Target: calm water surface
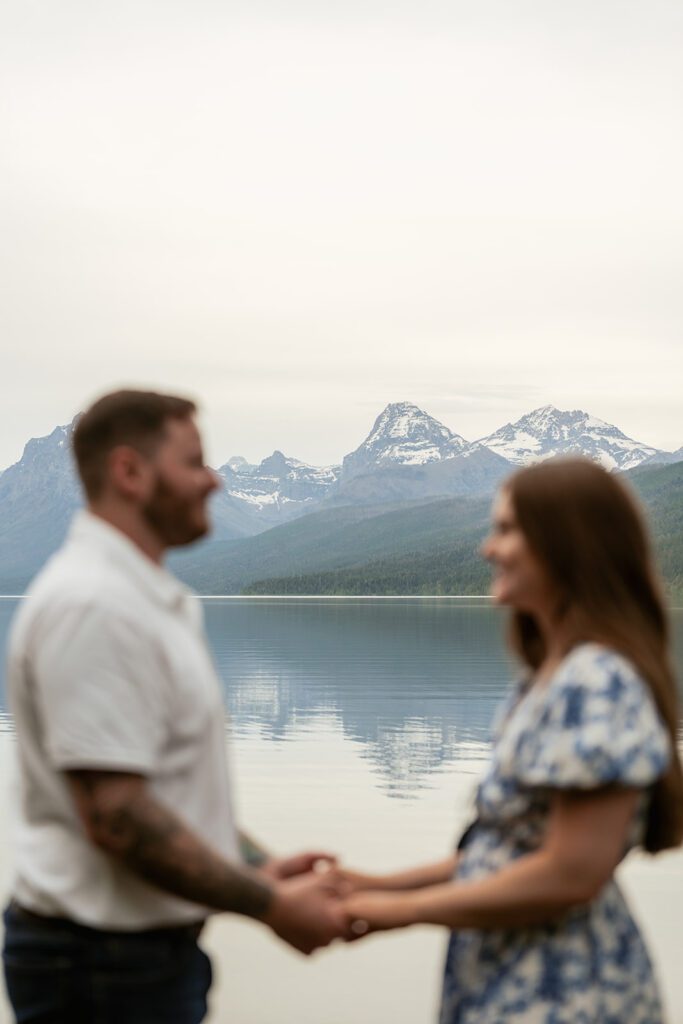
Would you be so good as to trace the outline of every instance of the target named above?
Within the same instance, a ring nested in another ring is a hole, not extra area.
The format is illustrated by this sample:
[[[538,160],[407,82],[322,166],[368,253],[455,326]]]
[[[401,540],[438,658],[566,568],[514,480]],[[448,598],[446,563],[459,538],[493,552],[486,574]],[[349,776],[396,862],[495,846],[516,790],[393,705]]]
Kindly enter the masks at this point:
[[[354,746],[373,767],[376,785],[397,797],[414,797],[435,773],[456,760],[485,755],[492,712],[509,682],[511,670],[501,643],[501,614],[484,602],[472,604],[454,600],[250,600],[216,599],[203,602],[207,632],[222,683],[234,739],[254,737],[289,748],[325,731]],[[4,640],[17,600],[0,600],[0,646]],[[11,729],[4,698],[4,668],[0,670],[0,707],[4,729]]]
[[[210,599],[203,602],[209,640],[224,689],[240,821],[281,851],[312,847],[332,850],[359,867],[382,870],[443,856],[468,818],[477,777],[487,757],[490,720],[514,673],[503,644],[504,614],[486,602],[446,599]],[[434,1019],[443,946],[443,933],[425,929],[378,937],[304,961],[273,941],[257,925],[224,917],[212,923],[206,936],[218,971],[212,1021],[237,1020],[244,1024],[378,1024],[430,1024]],[[660,969],[674,1024],[683,1024],[683,994],[677,966],[683,954],[678,923],[683,905],[683,862],[676,856],[654,862],[628,864],[624,871]],[[4,665],[0,674],[0,771],[9,759],[14,738],[4,702]],[[6,632],[18,600],[0,599],[0,646],[4,651]],[[683,675],[683,610],[673,612],[679,680]],[[0,819],[0,868],[7,859],[3,823]]]
[[[307,735],[328,730],[356,747],[373,767],[377,786],[397,797],[412,797],[444,766],[486,754],[491,718],[515,671],[503,645],[504,613],[485,602],[453,599],[210,599],[203,602],[208,637],[223,686],[234,739],[258,736],[261,740],[288,746],[305,740]],[[0,598],[0,648],[4,649],[7,630],[18,600]],[[683,611],[673,611],[679,677],[683,677]],[[4,729],[11,729],[4,700],[4,664],[0,669],[0,706]]]

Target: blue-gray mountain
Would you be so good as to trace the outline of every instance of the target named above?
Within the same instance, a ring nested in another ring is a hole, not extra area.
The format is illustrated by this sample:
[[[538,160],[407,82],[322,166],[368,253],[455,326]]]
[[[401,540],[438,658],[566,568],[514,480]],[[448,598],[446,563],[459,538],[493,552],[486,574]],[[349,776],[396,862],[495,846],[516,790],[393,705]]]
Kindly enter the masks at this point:
[[[673,452],[658,451],[653,455],[642,463],[642,465],[668,465],[683,461],[683,446]]]
[[[362,523],[403,508],[410,509],[436,499],[453,498],[475,501],[490,497],[498,484],[515,466],[561,453],[580,452],[618,470],[683,461],[683,448],[674,453],[662,452],[628,438],[618,429],[579,411],[562,412],[547,405],[479,441],[469,442],[409,402],[389,404],[375,422],[367,438],[337,466],[315,467],[276,451],[257,466],[236,455],[218,469],[225,486],[212,498],[213,537],[186,556],[193,583],[211,582],[220,591],[221,569],[214,556],[221,550],[225,566],[231,558],[241,564],[248,540],[305,517],[297,536],[302,562],[288,560],[286,567],[258,558],[245,573],[224,572],[224,586],[244,586],[260,578],[273,578],[277,571],[302,572],[312,568],[310,553],[304,559],[301,545],[315,548],[316,519],[332,524],[340,513],[345,541],[352,549],[351,534]],[[61,542],[70,519],[81,500],[69,449],[71,425],[56,428],[49,436],[29,441],[20,461],[0,474],[0,592],[21,592],[43,561]],[[422,514],[409,513],[414,526]]]
[[[58,427],[48,436],[30,440],[25,447],[21,460],[5,470],[0,478],[0,593],[21,593],[36,570],[63,540],[69,520],[81,503],[80,489],[72,468],[69,442],[72,425]]]

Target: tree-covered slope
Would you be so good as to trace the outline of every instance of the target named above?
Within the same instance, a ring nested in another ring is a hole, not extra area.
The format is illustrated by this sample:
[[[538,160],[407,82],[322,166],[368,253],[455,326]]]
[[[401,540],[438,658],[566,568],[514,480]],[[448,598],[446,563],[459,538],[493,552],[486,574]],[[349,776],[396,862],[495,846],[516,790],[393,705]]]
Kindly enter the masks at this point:
[[[488,499],[444,499],[426,504],[418,503],[387,511],[387,506],[367,508],[344,507],[313,514],[254,537],[225,544],[212,544],[188,553],[175,555],[172,564],[177,574],[201,593],[238,593],[256,580],[325,573],[339,569],[356,569],[371,561],[414,556],[415,552],[452,552],[456,539],[463,542],[463,552],[474,550],[484,531],[490,503]]]
[[[487,528],[489,502],[471,503],[468,516],[457,515],[450,502],[437,502],[422,509],[419,514],[430,522],[432,528],[410,534],[415,519],[403,520],[400,513],[396,515],[395,524],[401,523],[401,551],[378,553],[361,563],[334,570],[300,571],[284,577],[273,575],[256,581],[244,589],[247,594],[480,594],[488,591],[489,570],[477,552]],[[683,463],[673,465],[642,468],[625,475],[643,505],[653,538],[657,557],[671,598],[676,601],[683,600]],[[376,529],[384,529],[386,516],[375,521]]]
[[[644,467],[633,470],[628,476],[646,510],[655,545],[657,559],[669,593],[678,602],[683,601],[683,461],[670,465]]]

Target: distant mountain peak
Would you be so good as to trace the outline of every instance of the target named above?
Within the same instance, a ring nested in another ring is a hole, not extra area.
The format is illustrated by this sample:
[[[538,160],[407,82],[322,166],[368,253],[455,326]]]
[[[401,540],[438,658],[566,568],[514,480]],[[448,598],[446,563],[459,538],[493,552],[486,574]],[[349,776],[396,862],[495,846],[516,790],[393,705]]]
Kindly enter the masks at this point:
[[[43,466],[50,464],[61,450],[70,451],[70,440],[73,429],[73,423],[57,426],[47,435],[30,439],[25,445],[21,460],[14,465],[18,467],[24,467],[29,464],[38,462]]]
[[[466,441],[413,403],[407,402],[398,402],[387,405],[377,418],[368,436],[357,449],[345,457],[343,463],[343,477],[348,478],[381,466],[396,465],[420,465],[452,457],[468,446]]]
[[[508,423],[492,434],[478,441],[514,464],[523,465],[543,460],[558,455],[581,454],[594,459],[609,469],[628,470],[656,455],[656,449],[630,438],[615,426],[580,409],[560,410],[552,405],[546,405],[531,411],[513,423]]]
[[[389,403],[377,418],[367,441],[374,434],[382,432],[395,437],[431,435],[437,433],[446,438],[451,438],[455,436],[448,428],[414,404],[409,402]]]
[[[257,465],[251,464],[241,457],[234,457],[219,469],[219,473],[224,479],[224,489],[220,492],[223,508],[244,524],[251,522],[252,526],[250,532],[257,532],[283,521],[304,514],[319,503],[338,479],[339,467],[329,466],[320,467],[312,466],[287,456],[277,449]]]
[[[527,415],[529,417],[535,417],[540,418],[546,416],[550,416],[560,414],[560,410],[553,404],[549,403],[530,411]]]
[[[271,455],[262,460],[258,468],[261,473],[266,474],[271,474],[279,476],[288,472],[290,468],[290,461],[294,463],[294,460],[288,460],[280,450],[275,450]]]
[[[542,429],[555,421],[565,415],[572,415],[570,414],[563,414],[558,408],[551,404],[548,404],[537,408],[524,415],[518,422],[523,422],[526,424],[533,425]]]
[[[516,427],[522,425],[531,426],[541,431],[547,431],[555,428],[564,429],[569,425],[580,426],[602,430],[606,429],[623,437],[626,436],[614,426],[580,409],[566,410],[561,410],[553,405],[546,405],[533,410],[514,423],[506,425]]]

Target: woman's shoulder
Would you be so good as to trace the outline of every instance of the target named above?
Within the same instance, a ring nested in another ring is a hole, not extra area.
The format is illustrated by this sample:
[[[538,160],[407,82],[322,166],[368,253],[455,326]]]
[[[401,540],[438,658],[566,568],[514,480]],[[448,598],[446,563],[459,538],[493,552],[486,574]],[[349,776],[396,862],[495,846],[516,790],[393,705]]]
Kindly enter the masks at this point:
[[[662,773],[670,757],[670,740],[657,710],[652,691],[630,659],[613,649],[594,642],[577,646],[567,655],[532,707],[532,722],[517,747],[518,775],[525,783],[584,788],[618,782],[626,785],[647,786]]]
[[[648,701],[652,699],[650,688],[633,662],[624,654],[612,647],[594,641],[579,643],[566,655],[556,671],[551,682],[555,691],[570,688],[580,689],[584,688],[611,701],[617,701],[629,695],[633,698],[638,697]]]
[[[561,665],[576,664],[601,668],[615,668],[626,669],[636,673],[635,664],[623,653],[614,647],[597,641],[585,641],[577,644],[568,652]]]

